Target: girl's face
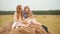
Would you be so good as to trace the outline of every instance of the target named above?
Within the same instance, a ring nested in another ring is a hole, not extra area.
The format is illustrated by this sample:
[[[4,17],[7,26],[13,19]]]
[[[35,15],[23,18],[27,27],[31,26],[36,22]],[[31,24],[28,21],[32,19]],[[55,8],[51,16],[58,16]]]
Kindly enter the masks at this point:
[[[22,9],[20,5],[18,5],[17,8],[17,12],[21,12]]]
[[[25,6],[24,11],[28,13],[29,12],[29,8],[27,6],[26,8]]]

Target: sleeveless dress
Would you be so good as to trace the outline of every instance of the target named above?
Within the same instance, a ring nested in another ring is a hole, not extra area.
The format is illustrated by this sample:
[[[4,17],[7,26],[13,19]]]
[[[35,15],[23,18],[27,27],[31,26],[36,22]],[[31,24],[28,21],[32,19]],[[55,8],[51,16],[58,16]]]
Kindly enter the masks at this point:
[[[21,15],[19,18],[20,21],[16,21],[17,17],[15,16],[17,16],[17,12],[15,12],[14,15],[14,22],[12,26],[12,28],[16,28],[17,30],[18,26],[23,26],[23,27],[27,25],[22,24],[21,19]]]

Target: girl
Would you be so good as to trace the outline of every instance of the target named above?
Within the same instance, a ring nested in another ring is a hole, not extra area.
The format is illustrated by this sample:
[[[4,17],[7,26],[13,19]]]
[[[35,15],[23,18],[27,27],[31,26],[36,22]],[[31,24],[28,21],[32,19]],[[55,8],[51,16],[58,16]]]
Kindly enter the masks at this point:
[[[40,23],[36,21],[32,14],[32,13],[29,8],[30,7],[26,6],[24,8],[23,15],[26,23],[27,21],[29,24],[33,24],[38,25],[44,28],[46,32],[48,32],[48,28]]]
[[[12,26],[12,28],[17,28],[21,26],[25,27],[27,25],[22,24],[23,17],[22,14],[22,9],[21,5],[17,5],[16,10],[16,12],[14,14],[14,22]]]
[[[35,18],[34,19],[32,13],[27,5],[26,7],[25,5],[24,9],[23,14],[25,21],[29,23],[29,24],[33,23],[31,24],[37,24],[42,25],[36,21]]]

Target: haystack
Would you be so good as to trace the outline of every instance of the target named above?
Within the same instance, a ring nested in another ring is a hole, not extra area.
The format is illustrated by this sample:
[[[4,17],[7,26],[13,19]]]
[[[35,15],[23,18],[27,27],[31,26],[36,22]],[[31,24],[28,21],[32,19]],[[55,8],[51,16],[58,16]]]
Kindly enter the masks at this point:
[[[4,26],[0,29],[0,34],[50,34],[50,33],[45,31],[42,27],[43,26],[40,26],[36,24],[37,25],[32,24],[27,27],[20,27],[17,29],[11,29],[12,23],[12,22]]]

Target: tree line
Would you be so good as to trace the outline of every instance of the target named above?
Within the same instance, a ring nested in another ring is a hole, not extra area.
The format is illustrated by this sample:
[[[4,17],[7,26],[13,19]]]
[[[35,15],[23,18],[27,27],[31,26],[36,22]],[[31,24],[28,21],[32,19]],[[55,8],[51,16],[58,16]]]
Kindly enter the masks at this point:
[[[32,11],[34,15],[60,15],[60,10],[49,10],[47,11]],[[0,11],[0,15],[13,15],[15,11]]]

